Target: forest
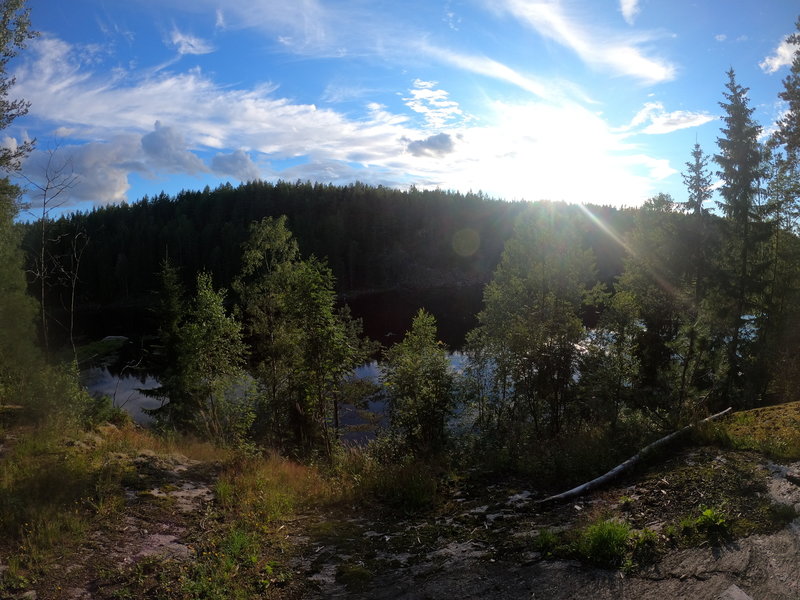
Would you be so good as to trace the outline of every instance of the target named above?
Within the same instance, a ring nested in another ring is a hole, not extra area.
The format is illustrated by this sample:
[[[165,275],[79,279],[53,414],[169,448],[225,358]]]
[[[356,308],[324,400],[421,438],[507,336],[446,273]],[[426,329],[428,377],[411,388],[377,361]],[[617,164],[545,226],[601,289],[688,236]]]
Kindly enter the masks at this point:
[[[0,403],[21,409],[34,424],[58,417],[87,428],[107,419],[125,423],[125,415],[106,398],[91,399],[79,385],[78,373],[88,359],[85,348],[144,313],[146,345],[138,364],[157,375],[160,386],[147,392],[162,403],[153,413],[155,435],[190,438],[233,453],[242,461],[279,456],[364,486],[366,500],[415,510],[435,502],[437,486],[454,477],[523,477],[547,488],[579,482],[603,472],[652,440],[727,407],[741,410],[800,401],[800,52],[780,94],[789,109],[769,135],[754,120],[747,92],[731,68],[721,95],[723,130],[715,148],[689,147],[683,175],[685,198],[657,194],[638,208],[620,209],[545,201],[519,202],[448,191],[261,181],[154,197],[55,217],[62,178],[53,172],[38,221],[19,223],[20,190],[5,178],[0,192]],[[444,345],[437,325],[449,309],[418,306],[401,336],[365,335],[360,312],[373,294],[403,290],[412,296],[437,287],[454,297],[480,290],[479,306],[454,349]],[[344,444],[340,414],[344,404],[364,409],[377,397],[385,403],[386,419],[364,445]],[[7,99],[7,86],[0,88],[5,125],[26,110],[26,102]],[[378,383],[352,379],[354,369],[377,358],[381,366]],[[9,57],[31,37],[23,12],[16,37],[2,39]],[[29,148],[0,155],[1,166],[12,172]],[[107,333],[93,338],[92,325],[108,310]],[[458,349],[466,359],[458,369],[452,366],[449,351]],[[5,534],[18,536],[17,521],[2,525]]]

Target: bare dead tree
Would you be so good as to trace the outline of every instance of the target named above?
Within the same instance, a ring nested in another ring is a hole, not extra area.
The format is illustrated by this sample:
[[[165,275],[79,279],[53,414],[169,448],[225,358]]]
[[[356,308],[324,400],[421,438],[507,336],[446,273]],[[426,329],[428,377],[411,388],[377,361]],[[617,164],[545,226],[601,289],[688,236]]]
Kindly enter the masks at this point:
[[[39,247],[37,251],[37,256],[32,267],[29,271],[33,278],[39,282],[40,302],[40,314],[43,344],[46,352],[49,352],[48,316],[47,307],[47,292],[54,274],[59,275],[60,268],[50,252],[51,244],[59,240],[49,240],[48,235],[53,211],[64,205],[69,198],[69,192],[78,182],[79,176],[73,172],[71,156],[62,156],[58,147],[45,151],[46,158],[40,172],[34,175],[22,175],[28,185],[28,195],[32,201],[32,207],[41,210],[38,214],[40,225]]]
[[[58,272],[58,278],[68,291],[68,306],[61,295],[62,306],[67,313],[69,320],[68,324],[69,338],[74,358],[77,364],[78,359],[74,337],[75,311],[76,305],[76,295],[79,277],[81,259],[90,241],[89,235],[83,230],[79,230],[70,235],[68,240],[69,246],[65,254],[53,257],[55,267]]]

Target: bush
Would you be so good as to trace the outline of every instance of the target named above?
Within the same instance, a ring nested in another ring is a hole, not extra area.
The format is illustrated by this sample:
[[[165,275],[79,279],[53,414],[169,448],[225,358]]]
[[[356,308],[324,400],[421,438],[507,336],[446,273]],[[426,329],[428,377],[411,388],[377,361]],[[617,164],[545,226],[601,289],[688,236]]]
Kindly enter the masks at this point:
[[[627,523],[611,520],[603,520],[588,526],[582,533],[577,543],[577,549],[580,556],[588,562],[607,568],[618,568],[623,564],[628,548],[628,542],[631,535],[631,528]]]
[[[401,463],[381,460],[386,449],[382,442],[375,449],[371,444],[367,449],[355,448],[344,449],[338,456],[334,469],[339,476],[353,486],[352,493],[361,498],[374,498],[393,508],[409,512],[413,512],[430,507],[437,501],[440,467],[420,461],[414,461]],[[390,456],[396,459],[394,452],[389,452]]]

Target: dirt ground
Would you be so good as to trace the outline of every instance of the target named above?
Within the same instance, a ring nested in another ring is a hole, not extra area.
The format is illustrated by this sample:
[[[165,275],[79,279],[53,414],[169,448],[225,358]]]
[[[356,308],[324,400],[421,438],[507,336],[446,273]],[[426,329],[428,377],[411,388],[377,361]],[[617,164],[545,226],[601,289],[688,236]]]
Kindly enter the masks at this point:
[[[575,560],[548,559],[532,549],[532,541],[541,529],[565,530],[601,513],[619,508],[619,497],[624,496],[629,519],[661,532],[671,520],[704,500],[714,501],[714,472],[727,470],[725,479],[736,485],[754,487],[743,497],[800,507],[800,487],[789,479],[800,469],[800,463],[777,465],[755,455],[723,452],[715,449],[695,449],[680,454],[667,468],[565,505],[544,508],[536,505],[535,494],[523,490],[512,493],[501,487],[473,498],[464,490],[448,514],[439,515],[434,522],[399,520],[387,529],[368,519],[345,519],[326,535],[311,535],[306,560],[296,567],[315,583],[312,598],[432,599],[457,598],[508,599],[680,599],[693,600],[800,599],[800,517],[776,531],[720,541],[717,545],[702,541],[698,547],[668,549],[655,563],[629,573],[592,567]],[[710,486],[691,485],[681,465],[696,465]],[[729,515],[740,510],[727,490]]]

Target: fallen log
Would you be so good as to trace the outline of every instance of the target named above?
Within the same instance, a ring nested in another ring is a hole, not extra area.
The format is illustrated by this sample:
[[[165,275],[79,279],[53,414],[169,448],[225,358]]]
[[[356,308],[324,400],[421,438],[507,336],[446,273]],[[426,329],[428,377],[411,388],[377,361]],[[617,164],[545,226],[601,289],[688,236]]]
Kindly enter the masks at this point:
[[[732,410],[730,406],[729,408],[683,428],[657,440],[648,445],[633,456],[603,475],[583,484],[562,493],[537,501],[537,504],[570,499],[584,494],[610,481],[624,472],[630,469],[642,459],[647,453],[660,446],[665,444],[700,424],[712,421],[723,416]]]

